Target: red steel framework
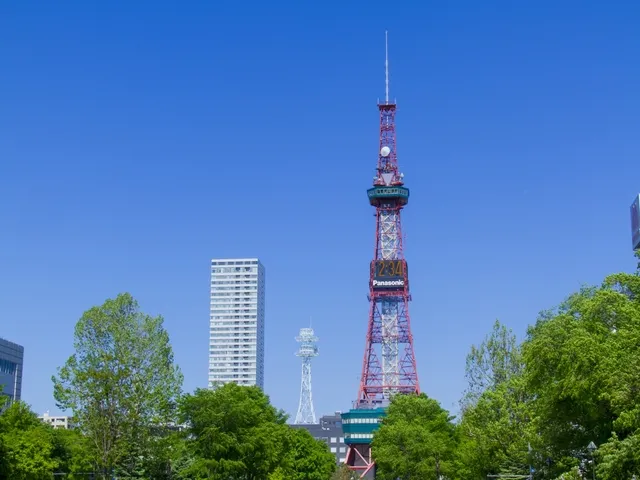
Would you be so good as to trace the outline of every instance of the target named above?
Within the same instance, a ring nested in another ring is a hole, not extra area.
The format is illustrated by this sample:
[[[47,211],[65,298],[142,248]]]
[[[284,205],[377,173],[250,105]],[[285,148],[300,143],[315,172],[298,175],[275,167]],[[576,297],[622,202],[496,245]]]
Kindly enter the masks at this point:
[[[408,199],[408,189],[406,197],[393,192],[384,197],[376,195],[376,191],[382,191],[378,187],[398,187],[403,185],[403,175],[399,172],[397,163],[395,121],[396,104],[387,102],[378,104],[380,112],[380,145],[377,172],[374,182],[374,189],[369,190],[371,203],[376,206],[376,232],[374,256],[370,273],[370,290],[369,294],[370,308],[367,334],[358,399],[358,404],[374,406],[390,395],[396,393],[419,393],[419,384],[410,323],[409,306],[410,297],[407,267],[404,254],[401,218],[401,211]],[[401,261],[403,266],[404,284],[402,290],[377,290],[374,285],[376,261]],[[397,345],[397,359],[397,368],[390,372],[383,367],[384,355],[381,346],[388,343]],[[391,315],[396,318],[396,323],[390,328],[384,328],[384,309],[392,311]]]
[[[368,297],[370,304],[366,341],[358,396],[353,409],[342,414],[343,431],[349,448],[344,462],[363,479],[375,478],[375,463],[371,453],[371,441],[391,397],[396,394],[420,394],[409,312],[410,293],[407,263],[404,254],[401,214],[403,207],[408,203],[409,191],[404,185],[403,176],[398,169],[395,126],[396,104],[389,101],[388,54],[385,62],[386,76],[386,91],[385,102],[379,102],[380,124],[379,151],[376,172],[372,188],[368,189],[369,202],[376,208],[376,231],[374,257],[370,267],[369,292]]]

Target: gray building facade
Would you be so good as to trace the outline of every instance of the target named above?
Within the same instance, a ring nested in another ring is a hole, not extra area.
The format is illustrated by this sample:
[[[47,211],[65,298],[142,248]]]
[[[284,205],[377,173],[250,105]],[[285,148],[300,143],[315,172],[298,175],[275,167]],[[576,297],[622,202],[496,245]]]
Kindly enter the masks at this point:
[[[19,345],[4,339],[0,338],[0,394],[8,396],[12,402],[21,400],[22,376],[23,370],[24,348]]]
[[[328,415],[322,416],[317,424],[303,424],[291,425],[292,428],[302,428],[307,430],[315,438],[324,442],[328,445],[331,452],[335,456],[337,465],[345,462],[347,446],[344,442],[344,436],[342,426],[341,412],[337,412],[333,415]]]

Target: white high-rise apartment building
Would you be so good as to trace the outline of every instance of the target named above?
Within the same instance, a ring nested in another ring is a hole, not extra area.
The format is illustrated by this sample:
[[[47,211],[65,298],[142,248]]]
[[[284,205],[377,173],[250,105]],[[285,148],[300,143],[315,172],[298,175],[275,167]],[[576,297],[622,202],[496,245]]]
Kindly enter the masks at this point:
[[[264,389],[264,327],[265,305],[265,269],[257,258],[248,259],[212,259],[211,264],[209,369],[208,379],[209,387],[230,382],[248,386],[254,384]]]

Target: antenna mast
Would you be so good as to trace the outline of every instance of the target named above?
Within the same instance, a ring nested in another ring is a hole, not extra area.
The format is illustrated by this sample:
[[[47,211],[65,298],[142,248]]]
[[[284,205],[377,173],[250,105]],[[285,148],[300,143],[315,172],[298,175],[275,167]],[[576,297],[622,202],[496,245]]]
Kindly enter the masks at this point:
[[[388,31],[385,31],[385,100],[387,105],[389,102],[389,74],[388,51]]]
[[[316,424],[316,419],[312,399],[311,376],[311,359],[319,355],[317,345],[318,337],[315,336],[312,328],[301,328],[299,336],[296,337],[296,341],[300,343],[299,351],[295,355],[302,358],[302,368],[300,398],[298,411],[295,420],[294,424]]]

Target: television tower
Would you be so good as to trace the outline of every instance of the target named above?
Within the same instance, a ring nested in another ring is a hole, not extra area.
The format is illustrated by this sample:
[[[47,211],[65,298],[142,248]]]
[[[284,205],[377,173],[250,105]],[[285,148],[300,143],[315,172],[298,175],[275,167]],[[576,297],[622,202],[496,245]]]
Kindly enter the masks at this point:
[[[404,256],[401,215],[402,208],[408,203],[409,191],[404,185],[403,174],[398,170],[395,125],[396,103],[389,100],[389,72],[387,38],[385,33],[385,101],[378,104],[380,116],[380,137],[377,166],[372,188],[367,191],[370,204],[375,207],[376,227],[374,258],[370,265],[368,298],[370,303],[368,325],[360,384],[355,408],[342,415],[345,442],[350,446],[345,462],[351,469],[360,473],[360,478],[375,478],[375,464],[371,456],[370,443],[392,395],[420,393],[410,322],[409,309],[410,296],[407,263]]]
[[[296,341],[300,343],[300,347],[296,355],[302,358],[302,367],[301,384],[299,406],[294,424],[316,424],[316,419],[312,399],[311,368],[311,359],[319,355],[316,343],[319,338],[315,336],[312,328],[301,328],[299,336],[296,337]]]
[[[401,216],[401,211],[408,202],[409,191],[404,185],[403,174],[399,172],[397,158],[395,124],[396,103],[389,101],[388,58],[386,54],[386,91],[385,102],[378,105],[380,113],[380,139],[378,161],[373,186],[367,191],[370,203],[376,210],[376,230],[374,258],[370,266],[369,298],[370,308],[366,346],[364,356],[358,402],[367,404],[378,403],[395,393],[420,393],[410,324],[409,309],[410,298],[407,265],[404,255]]]

